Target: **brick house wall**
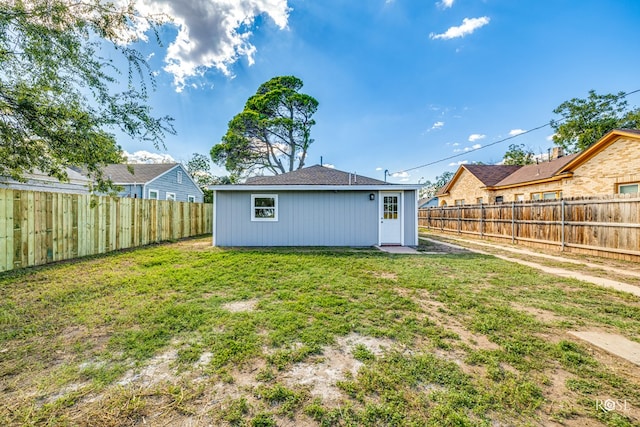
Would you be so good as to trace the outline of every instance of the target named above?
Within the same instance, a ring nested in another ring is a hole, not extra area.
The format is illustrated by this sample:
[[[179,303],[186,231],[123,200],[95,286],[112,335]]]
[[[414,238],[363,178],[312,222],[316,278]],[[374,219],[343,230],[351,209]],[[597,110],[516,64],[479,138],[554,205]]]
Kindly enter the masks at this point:
[[[598,195],[608,195],[618,193],[617,184],[632,183],[640,182],[640,140],[622,137],[613,142],[584,163],[575,168],[573,176],[564,186],[564,197],[574,197]]]
[[[448,195],[438,195],[439,205],[442,206],[454,206],[457,199],[458,200],[464,200],[464,204],[476,204],[477,198],[482,197],[483,199],[483,203],[493,203],[492,192],[484,189],[484,184],[472,174],[465,169],[462,169],[462,172],[450,190]]]
[[[572,167],[573,176],[560,179],[553,179],[541,183],[516,185],[495,190],[486,188],[484,184],[466,169],[462,169],[461,173],[450,189],[448,195],[439,195],[440,205],[454,206],[457,200],[464,200],[465,204],[476,204],[479,197],[483,197],[483,203],[495,203],[496,197],[502,197],[502,202],[510,202],[517,201],[518,195],[522,195],[524,200],[533,200],[532,193],[556,192],[559,197],[568,198],[577,197],[610,195],[618,193],[618,184],[640,183],[640,132],[637,138],[624,135],[608,141],[602,141],[607,144],[590,156],[586,150],[587,157]],[[573,160],[566,166],[571,167]]]

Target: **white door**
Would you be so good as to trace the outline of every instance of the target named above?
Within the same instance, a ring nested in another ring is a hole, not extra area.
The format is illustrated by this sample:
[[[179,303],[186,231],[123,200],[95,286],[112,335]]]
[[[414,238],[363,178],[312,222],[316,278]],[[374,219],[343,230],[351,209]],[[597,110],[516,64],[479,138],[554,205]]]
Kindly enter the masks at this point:
[[[397,192],[380,192],[380,244],[385,245],[402,245],[402,205],[401,193]]]

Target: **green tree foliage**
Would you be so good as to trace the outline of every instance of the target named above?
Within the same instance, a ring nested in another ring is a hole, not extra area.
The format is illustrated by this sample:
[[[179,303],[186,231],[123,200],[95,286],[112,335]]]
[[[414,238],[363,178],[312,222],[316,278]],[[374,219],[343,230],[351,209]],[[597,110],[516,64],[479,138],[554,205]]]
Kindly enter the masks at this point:
[[[154,118],[147,103],[147,82],[153,83],[153,78],[144,59],[139,52],[128,47],[129,43],[139,40],[134,26],[141,23],[154,28],[160,19],[139,16],[131,5],[121,7],[99,0],[11,0],[0,2],[0,159],[0,174],[17,179],[36,169],[62,180],[66,179],[65,166],[84,166],[99,182],[98,189],[105,189],[105,183],[99,175],[100,165],[108,163],[119,163],[124,159],[112,132],[120,131],[129,137],[152,142],[157,147],[162,146],[165,132],[174,133],[170,117]],[[113,61],[102,58],[100,52],[106,48],[118,51],[129,64],[126,88],[118,79],[120,73]],[[112,89],[120,84],[122,91]]]
[[[516,145],[518,144],[510,144],[508,149],[503,158],[503,164],[508,165],[526,165],[534,163],[534,153],[531,149],[526,148],[524,144]]]
[[[439,189],[445,186],[454,176],[454,172],[448,171],[441,175],[437,176],[435,182],[432,182],[428,180],[424,183],[424,185],[419,191],[419,196],[422,198],[430,198],[436,195]]]
[[[188,172],[204,193],[204,202],[209,203],[213,202],[213,191],[206,188],[211,185],[224,184],[230,184],[232,183],[230,178],[226,176],[214,176],[211,171],[211,166],[209,158],[204,155],[198,153],[194,153],[191,158],[186,162],[185,166]]]
[[[555,144],[564,148],[566,152],[579,152],[587,148],[607,133],[616,128],[631,128],[636,129],[640,127],[640,109],[636,108],[629,109],[625,93],[598,95],[595,91],[591,90],[587,99],[574,98],[559,105],[553,112],[560,115],[561,119],[551,121],[551,125],[556,132],[553,138]]]
[[[245,176],[260,171],[267,171],[274,174],[286,173],[304,167],[308,147],[314,142],[311,136],[311,127],[316,123],[312,118],[318,107],[318,101],[309,95],[299,92],[303,85],[302,79],[292,76],[280,76],[271,79],[260,86],[255,94],[248,99],[242,112],[236,115],[229,123],[227,132],[220,142],[211,149],[211,156],[214,162],[225,167],[234,176]]]

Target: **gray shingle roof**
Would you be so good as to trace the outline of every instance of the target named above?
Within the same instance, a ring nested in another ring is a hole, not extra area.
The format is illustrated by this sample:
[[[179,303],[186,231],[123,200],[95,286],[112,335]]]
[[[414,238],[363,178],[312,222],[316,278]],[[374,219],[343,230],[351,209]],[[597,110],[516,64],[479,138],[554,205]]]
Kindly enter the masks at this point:
[[[371,178],[318,165],[308,167],[283,174],[271,176],[264,176],[252,177],[246,180],[245,185],[384,185],[389,183],[380,180]]]
[[[110,179],[117,184],[140,183],[145,183],[150,181],[171,169],[177,166],[176,162],[171,164],[110,164],[104,167],[103,170],[104,177]],[[133,168],[133,175],[128,169],[129,166]]]

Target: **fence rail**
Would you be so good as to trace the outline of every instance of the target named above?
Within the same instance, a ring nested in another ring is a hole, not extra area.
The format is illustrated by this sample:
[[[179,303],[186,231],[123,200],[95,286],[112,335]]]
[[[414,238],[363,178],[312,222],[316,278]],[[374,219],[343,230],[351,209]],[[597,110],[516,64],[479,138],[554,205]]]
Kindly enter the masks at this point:
[[[183,238],[209,233],[212,229],[212,205],[206,204],[71,194],[37,192],[0,189],[0,271],[43,264],[85,256],[100,254],[115,250],[136,247],[158,242]]]
[[[569,248],[577,252],[590,253],[628,260],[640,260],[640,198],[636,197],[613,196],[599,199],[570,199],[554,201],[516,202],[491,205],[472,205],[448,207],[434,207],[419,210],[418,217],[419,226],[436,230],[474,235],[484,238],[510,239],[514,244],[519,242],[544,245],[552,245],[562,250]]]

